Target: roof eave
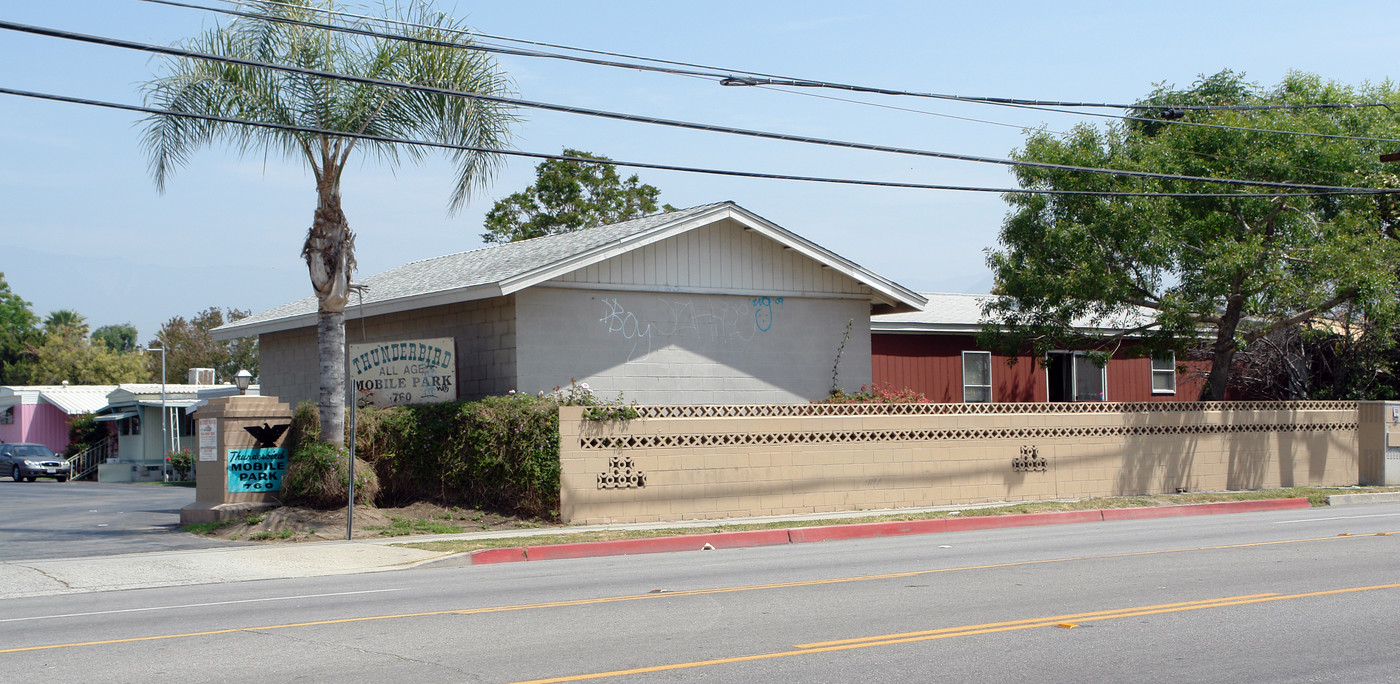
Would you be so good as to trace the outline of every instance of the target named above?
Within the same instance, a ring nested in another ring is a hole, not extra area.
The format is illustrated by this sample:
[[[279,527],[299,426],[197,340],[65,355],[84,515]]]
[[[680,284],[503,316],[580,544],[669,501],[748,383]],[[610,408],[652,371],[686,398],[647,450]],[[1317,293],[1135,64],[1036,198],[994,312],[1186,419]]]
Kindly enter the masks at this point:
[[[484,285],[406,296],[380,302],[348,305],[345,309],[346,321],[372,316],[390,314],[420,308],[487,299],[504,295],[502,288],[498,282]],[[230,324],[210,330],[211,338],[220,341],[290,330],[316,325],[320,313],[308,313],[242,325]]]

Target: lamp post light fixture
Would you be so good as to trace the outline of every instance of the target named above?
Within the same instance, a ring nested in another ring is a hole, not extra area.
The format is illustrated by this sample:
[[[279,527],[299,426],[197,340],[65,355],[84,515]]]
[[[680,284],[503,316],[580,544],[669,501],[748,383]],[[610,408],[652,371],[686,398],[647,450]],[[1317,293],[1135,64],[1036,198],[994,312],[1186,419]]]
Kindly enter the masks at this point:
[[[234,384],[238,387],[241,395],[245,395],[247,390],[250,386],[253,376],[247,369],[240,369],[233,377]]]
[[[153,347],[137,346],[135,351],[142,352],[159,352],[161,357],[161,411],[162,415],[161,425],[163,450],[167,452],[171,450],[167,424],[168,412],[166,388],[166,360],[165,355],[166,349],[162,347],[157,348]],[[165,464],[165,453],[161,453],[161,463]],[[143,448],[143,462],[148,461]],[[166,471],[162,474],[168,477],[169,473]],[[163,470],[169,466],[162,465]]]

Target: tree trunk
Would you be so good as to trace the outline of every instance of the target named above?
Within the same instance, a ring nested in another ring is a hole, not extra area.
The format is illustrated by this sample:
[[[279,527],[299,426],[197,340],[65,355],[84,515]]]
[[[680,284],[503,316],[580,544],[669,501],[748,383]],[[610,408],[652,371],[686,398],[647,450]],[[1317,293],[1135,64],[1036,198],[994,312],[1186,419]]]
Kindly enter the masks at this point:
[[[355,267],[353,254],[354,238],[340,204],[338,188],[322,183],[318,188],[318,206],[301,255],[306,259],[312,284],[318,298],[318,329],[319,385],[318,404],[320,411],[321,439],[339,445],[344,445],[346,394],[344,309],[348,298],[350,279]]]
[[[345,401],[346,389],[344,311],[328,311],[323,308],[319,311],[318,332],[318,349],[320,384],[318,402],[322,440],[344,446],[345,426]]]
[[[1229,371],[1235,354],[1235,349],[1233,345],[1223,348],[1218,343],[1214,349],[1212,365],[1206,389],[1207,394],[1203,399],[1210,401],[1224,401],[1230,375]]]

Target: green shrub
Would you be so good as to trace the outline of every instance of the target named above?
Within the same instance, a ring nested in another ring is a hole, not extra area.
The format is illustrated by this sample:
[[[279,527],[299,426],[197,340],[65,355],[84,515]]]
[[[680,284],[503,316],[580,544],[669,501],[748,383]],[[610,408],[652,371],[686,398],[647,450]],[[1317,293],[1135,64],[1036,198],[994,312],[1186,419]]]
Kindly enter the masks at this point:
[[[346,505],[348,497],[348,449],[321,441],[302,441],[290,456],[282,487],[283,502],[289,505],[300,505],[318,508],[333,508]],[[357,504],[374,504],[379,490],[378,478],[371,464],[359,458],[355,458],[355,500]]]
[[[174,451],[168,451],[166,455],[166,460],[176,472],[177,476],[180,481],[187,481],[194,467],[194,460],[192,452],[187,448]]]
[[[447,504],[465,504],[535,516],[552,517],[557,515],[559,478],[558,441],[558,404],[548,398],[519,394],[468,401],[363,410],[373,429],[357,430],[360,445],[369,449],[383,487],[382,500],[392,506],[419,500],[432,500]]]
[[[518,393],[466,402],[450,402],[381,408],[367,407],[356,409],[355,440],[357,462],[368,461],[377,477],[375,505],[398,506],[424,501],[491,509],[503,512],[549,518],[558,518],[560,476],[558,414],[559,405],[585,405],[585,418],[596,421],[627,420],[638,416],[635,407],[597,398],[588,386],[571,382],[568,388],[533,395]],[[296,408],[285,444],[292,457],[283,491],[285,496],[344,505],[343,474],[338,492],[323,495],[313,482],[330,479],[331,457],[319,443],[319,413],[316,405],[305,401]]]
[[[96,422],[92,414],[83,414],[73,418],[69,425],[68,432],[69,442],[62,455],[66,458],[70,458],[88,449],[101,443],[110,436],[111,432],[105,423]]]

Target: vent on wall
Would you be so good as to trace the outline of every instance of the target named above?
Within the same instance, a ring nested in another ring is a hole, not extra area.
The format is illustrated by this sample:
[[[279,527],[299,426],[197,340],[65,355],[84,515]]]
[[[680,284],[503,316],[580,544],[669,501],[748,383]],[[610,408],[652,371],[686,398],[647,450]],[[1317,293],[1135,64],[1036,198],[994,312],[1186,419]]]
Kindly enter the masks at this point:
[[[215,370],[211,368],[191,368],[188,372],[188,383],[194,385],[211,385],[215,384]]]

